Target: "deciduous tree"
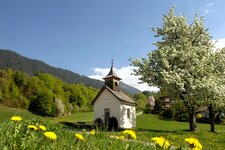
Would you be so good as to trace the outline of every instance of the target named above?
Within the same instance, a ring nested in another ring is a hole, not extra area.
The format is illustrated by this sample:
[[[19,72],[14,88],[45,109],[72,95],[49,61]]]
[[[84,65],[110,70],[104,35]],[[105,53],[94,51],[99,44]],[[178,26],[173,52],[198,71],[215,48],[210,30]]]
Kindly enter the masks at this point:
[[[187,21],[187,17],[181,15],[177,17],[174,12],[174,8],[172,8],[167,15],[163,15],[163,23],[161,28],[153,28],[153,31],[156,32],[156,36],[159,40],[154,44],[157,48],[148,53],[148,57],[139,59],[131,60],[132,64],[137,67],[134,74],[142,76],[140,78],[142,81],[147,83],[151,86],[156,86],[165,89],[170,95],[174,99],[181,99],[185,105],[189,113],[189,122],[190,130],[193,131],[197,129],[195,114],[195,110],[197,106],[201,105],[205,102],[207,98],[204,92],[208,92],[209,85],[210,83],[205,81],[209,78],[211,71],[211,67],[213,67],[211,59],[212,53],[213,44],[210,35],[208,31],[204,26],[204,21],[202,17],[195,16],[194,21],[189,25]],[[216,78],[210,78],[213,80]]]

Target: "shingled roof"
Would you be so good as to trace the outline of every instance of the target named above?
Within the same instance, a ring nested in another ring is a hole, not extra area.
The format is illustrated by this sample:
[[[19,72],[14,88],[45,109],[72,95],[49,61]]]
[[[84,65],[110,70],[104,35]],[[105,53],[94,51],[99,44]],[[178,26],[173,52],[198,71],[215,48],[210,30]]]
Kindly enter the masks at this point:
[[[107,76],[102,79],[115,78],[119,79],[117,80],[121,80],[121,79],[115,72],[113,67],[113,63],[112,63],[110,71]]]
[[[122,102],[128,103],[129,104],[134,105],[137,103],[129,97],[124,93],[121,91],[115,91],[111,89],[107,86],[103,86],[103,87],[99,92],[93,101],[92,104],[96,103],[95,102],[105,89],[109,91],[111,93],[119,100]]]

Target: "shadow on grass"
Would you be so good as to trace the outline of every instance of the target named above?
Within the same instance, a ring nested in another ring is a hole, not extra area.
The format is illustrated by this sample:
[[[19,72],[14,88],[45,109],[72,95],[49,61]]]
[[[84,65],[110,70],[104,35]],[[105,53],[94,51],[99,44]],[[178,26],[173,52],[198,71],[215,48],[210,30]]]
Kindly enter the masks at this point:
[[[179,120],[173,119],[171,118],[167,118],[163,116],[158,116],[156,117],[160,120],[168,121],[172,121],[183,122],[188,122],[188,120],[187,119]]]
[[[124,130],[126,129],[124,129],[118,128],[114,129],[103,127],[98,128],[97,126],[93,124],[89,124],[86,122],[77,122],[75,123],[66,121],[64,122],[58,122],[63,125],[64,125],[64,129],[73,131],[76,130],[82,131],[83,130],[90,131],[94,129],[98,131],[110,132],[114,131],[112,132],[120,132]]]
[[[170,133],[183,134],[185,132],[194,132],[189,130],[190,129],[178,130],[159,130],[151,129],[137,128],[136,131],[141,132],[147,132],[162,133]]]
[[[141,128],[137,128],[136,131],[145,132],[151,132],[160,133],[158,132],[162,133],[166,132],[164,133],[168,132],[172,133],[170,132],[176,132],[178,131],[173,131],[169,130],[171,131],[167,130],[161,130],[147,129]]]
[[[156,117],[160,120],[170,121],[174,121],[174,119],[168,118],[162,116],[158,116]]]
[[[87,124],[84,122],[79,122],[75,123],[71,122],[59,122],[59,123],[64,125],[65,126],[69,129],[77,130],[81,130],[86,129],[87,130],[91,130],[95,128],[95,125],[91,124]]]

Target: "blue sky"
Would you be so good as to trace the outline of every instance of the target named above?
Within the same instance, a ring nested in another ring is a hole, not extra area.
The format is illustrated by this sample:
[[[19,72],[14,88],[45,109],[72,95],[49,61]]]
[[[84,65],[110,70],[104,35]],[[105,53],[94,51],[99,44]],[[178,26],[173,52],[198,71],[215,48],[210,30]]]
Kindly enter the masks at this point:
[[[196,13],[205,17],[205,24],[214,40],[218,40],[217,46],[225,46],[225,1],[223,0],[138,0],[0,0],[0,49],[9,49],[17,52],[24,56],[41,60],[53,66],[70,70],[77,73],[99,79],[107,73],[110,67],[112,57],[115,61],[115,66],[123,81],[142,90],[146,90],[146,85],[137,85],[137,77],[131,77],[130,75],[132,68],[128,59],[132,57],[135,58],[145,57],[148,52],[154,49],[153,42],[157,40],[154,36],[154,33],[147,27],[161,27],[163,14],[167,14],[168,10],[175,4],[176,8],[175,13],[186,15],[189,21],[192,22],[193,18]]]

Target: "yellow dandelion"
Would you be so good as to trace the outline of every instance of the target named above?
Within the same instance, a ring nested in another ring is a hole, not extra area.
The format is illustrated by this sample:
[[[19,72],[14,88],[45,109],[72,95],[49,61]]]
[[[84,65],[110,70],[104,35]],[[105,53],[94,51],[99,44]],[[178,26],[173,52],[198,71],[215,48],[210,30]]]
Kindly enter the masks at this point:
[[[82,137],[84,136],[78,133],[76,134],[75,135],[75,136],[78,140],[85,141],[84,137]]]
[[[95,132],[97,131],[93,130],[89,132],[91,133],[89,134],[95,135],[97,133]]]
[[[196,138],[191,137],[189,138],[185,138],[185,141],[190,144],[193,144],[200,141]]]
[[[18,122],[22,120],[23,119],[19,116],[13,116],[13,118],[12,116],[10,120],[13,121]]]
[[[46,131],[46,127],[44,125],[40,125],[38,126],[41,130]]]
[[[44,132],[44,135],[48,138],[52,140],[56,140],[57,138],[56,134],[53,132],[49,132],[51,131],[47,132]]]
[[[34,125],[29,125],[26,127],[34,130],[38,130],[38,128]]]
[[[129,139],[130,137],[136,140],[136,133],[134,131],[130,130],[126,130],[121,133],[129,135],[128,136]]]
[[[155,142],[155,144],[163,148],[167,148],[171,145],[170,144],[164,137],[154,137],[150,139]]]
[[[202,150],[199,148],[193,147],[195,148],[190,149],[193,150]]]
[[[185,138],[185,142],[189,143],[191,145],[189,146],[196,150],[199,150],[197,149],[201,150],[202,149],[202,145],[200,143],[198,139],[191,137],[189,138]]]

